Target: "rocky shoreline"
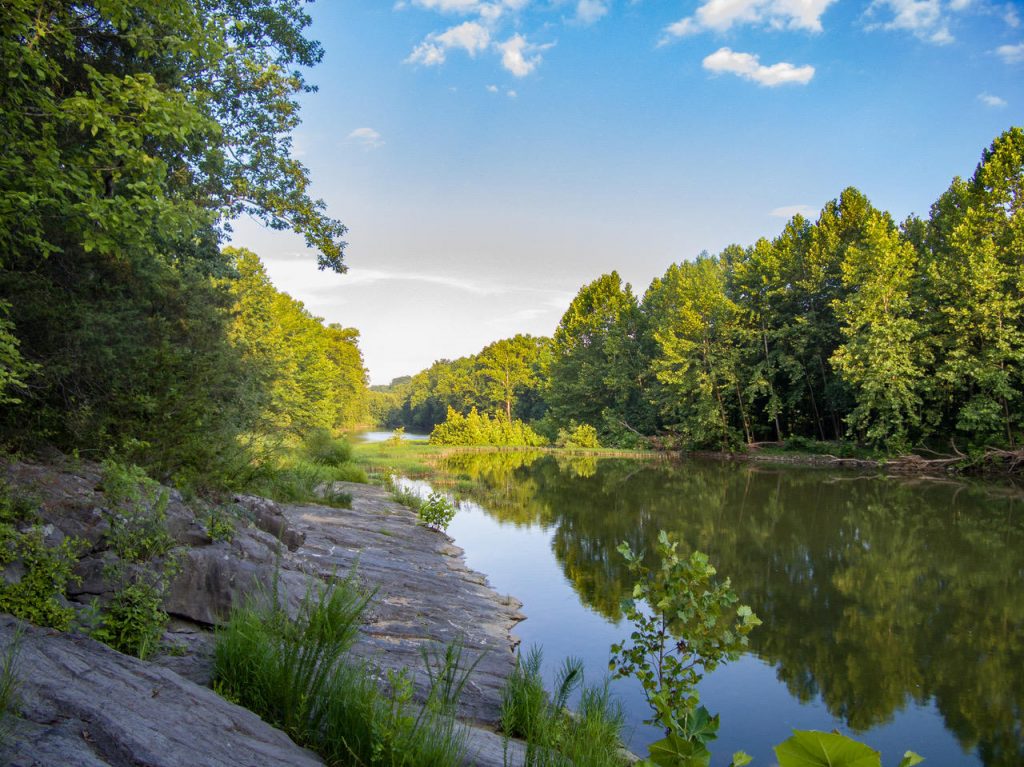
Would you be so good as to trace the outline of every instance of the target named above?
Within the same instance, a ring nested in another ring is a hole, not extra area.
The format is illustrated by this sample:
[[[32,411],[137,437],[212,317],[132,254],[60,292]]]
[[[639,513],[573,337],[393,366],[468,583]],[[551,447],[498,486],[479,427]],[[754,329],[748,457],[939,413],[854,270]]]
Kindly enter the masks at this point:
[[[460,705],[459,718],[469,726],[469,765],[503,765],[505,743],[492,731],[500,716],[500,691],[514,663],[512,627],[523,618],[518,600],[493,592],[484,576],[466,567],[462,552],[448,537],[417,524],[415,513],[394,502],[383,488],[346,483],[339,489],[353,496],[350,510],[314,505],[279,505],[261,498],[241,496],[235,499],[242,516],[231,541],[211,541],[192,508],[173,490],[166,517],[181,566],[164,604],[172,619],[164,644],[182,649],[144,662],[118,653],[86,637],[26,626],[7,616],[0,619],[0,644],[6,645],[21,632],[18,674],[21,718],[16,720],[10,764],[22,767],[61,765],[261,765],[320,764],[319,759],[249,713],[209,691],[214,626],[247,596],[274,583],[289,606],[295,609],[306,593],[311,577],[345,576],[355,567],[359,583],[375,592],[353,653],[382,670],[408,668],[421,693],[426,685],[420,650],[461,639],[468,662],[478,661]],[[48,544],[72,535],[85,540],[90,548],[75,568],[81,580],[68,591],[72,605],[110,597],[104,577],[107,526],[99,467],[11,463],[4,470],[10,487],[25,489],[38,498]]]

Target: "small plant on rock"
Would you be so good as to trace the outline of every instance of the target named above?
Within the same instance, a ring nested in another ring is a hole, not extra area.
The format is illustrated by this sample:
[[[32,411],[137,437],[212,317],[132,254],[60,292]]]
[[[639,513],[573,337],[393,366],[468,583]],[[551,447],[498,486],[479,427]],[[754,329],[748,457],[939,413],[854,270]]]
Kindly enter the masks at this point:
[[[422,501],[419,507],[418,516],[421,523],[430,528],[440,532],[444,532],[455,516],[456,508],[452,501],[442,494],[438,493],[431,493],[426,500]]]

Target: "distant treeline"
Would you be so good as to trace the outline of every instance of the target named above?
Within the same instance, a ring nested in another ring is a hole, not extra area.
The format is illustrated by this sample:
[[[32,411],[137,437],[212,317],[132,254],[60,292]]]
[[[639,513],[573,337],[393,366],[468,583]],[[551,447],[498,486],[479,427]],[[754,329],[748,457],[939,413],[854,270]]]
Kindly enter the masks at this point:
[[[310,22],[301,0],[275,2],[170,0],[51,2],[9,0],[0,9],[0,49],[5,66],[0,89],[0,330],[0,450],[34,450],[45,446],[91,458],[114,455],[183,481],[229,483],[277,445],[317,427],[336,430],[368,421],[365,376],[356,331],[322,323],[298,302],[272,288],[255,254],[223,247],[232,220],[244,214],[302,234],[322,267],[343,271],[344,226],[326,215],[323,203],[309,196],[307,170],[290,156],[290,133],[298,122],[298,95],[309,90],[300,71],[319,62],[323,49],[303,34]]]
[[[778,237],[673,265],[638,298],[614,271],[581,288],[550,339],[519,336],[492,344],[474,356],[438,363],[414,376],[377,389],[372,405],[379,422],[427,432],[452,408],[465,415],[472,407],[524,419],[548,437],[576,423],[596,426],[605,445],[634,445],[652,439],[677,447],[726,449],[759,441],[844,439],[891,453],[927,446],[942,450],[1019,447],[1024,434],[1024,130],[1016,126],[995,139],[970,179],[955,178],[925,219],[912,217],[898,224],[853,187],[825,205],[815,222],[795,215]]]

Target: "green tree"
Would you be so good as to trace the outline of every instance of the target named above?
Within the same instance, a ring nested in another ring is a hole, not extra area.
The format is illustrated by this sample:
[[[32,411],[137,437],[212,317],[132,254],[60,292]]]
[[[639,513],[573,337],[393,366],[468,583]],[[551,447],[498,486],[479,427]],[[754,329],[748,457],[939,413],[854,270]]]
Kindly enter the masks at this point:
[[[1017,446],[1024,423],[1021,406],[1024,384],[1024,273],[1021,269],[1024,253],[1024,130],[1016,127],[999,136],[985,152],[971,180],[955,179],[949,189],[933,207],[924,238],[923,256],[928,304],[935,309],[930,315],[937,362],[931,407],[949,414],[946,426],[979,447],[989,444]]]
[[[663,278],[654,281],[643,301],[652,316],[653,334],[659,351],[652,364],[663,387],[661,398],[662,418],[687,446],[728,448],[738,441],[736,426],[737,416],[746,425],[737,370],[739,358],[735,340],[737,308],[725,293],[725,271],[720,260],[705,256],[694,261],[670,266]]]
[[[512,338],[500,340],[484,348],[476,357],[479,374],[483,380],[483,393],[491,400],[502,405],[508,419],[512,419],[512,411],[518,395],[523,389],[535,387],[537,383],[537,374],[536,365],[541,353],[542,340],[528,335],[518,335]]]
[[[916,254],[912,246],[902,238],[886,214],[873,213],[866,224],[862,241],[849,247],[842,265],[843,281],[848,294],[834,305],[836,316],[842,323],[844,342],[831,357],[832,364],[853,389],[856,403],[846,419],[852,431],[873,444],[897,453],[908,450],[911,433],[920,425],[921,383],[928,360],[911,293],[916,279]]]

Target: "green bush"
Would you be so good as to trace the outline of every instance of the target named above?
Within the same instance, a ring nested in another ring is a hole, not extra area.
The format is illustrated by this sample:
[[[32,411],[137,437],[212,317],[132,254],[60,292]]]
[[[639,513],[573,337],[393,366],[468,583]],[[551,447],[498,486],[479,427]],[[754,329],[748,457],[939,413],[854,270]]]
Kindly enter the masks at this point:
[[[574,448],[595,449],[601,447],[598,437],[597,429],[589,424],[577,424],[573,421],[568,429],[560,429],[556,441],[557,446],[565,448]]]
[[[418,510],[419,521],[426,526],[440,532],[444,532],[456,514],[456,507],[449,498],[439,493],[431,493],[428,498],[420,503]]]
[[[107,539],[112,549],[123,562],[142,563],[165,554],[175,546],[175,541],[168,531],[166,525],[166,513],[169,502],[169,492],[137,466],[122,464],[113,460],[103,462],[102,487],[106,497],[108,506],[107,518],[110,526]]]
[[[104,608],[99,619],[99,624],[90,633],[96,639],[123,653],[147,660],[157,649],[168,622],[168,616],[162,607],[164,592],[163,584],[150,582],[142,578],[130,583],[115,593],[109,604]]]
[[[66,630],[74,617],[74,612],[63,600],[68,583],[74,580],[73,567],[85,544],[77,538],[67,537],[54,547],[46,546],[43,528],[39,523],[36,506],[29,497],[13,494],[6,485],[0,484],[0,572],[12,566],[21,570],[13,583],[0,576],[0,612],[6,612],[37,625]]]
[[[303,453],[307,460],[319,465],[338,467],[351,461],[352,455],[352,449],[349,443],[343,439],[334,438],[327,429],[314,429],[306,437],[303,442]]]
[[[475,407],[465,417],[449,406],[445,422],[435,426],[429,438],[429,444],[455,446],[512,446],[535,447],[546,444],[546,440],[535,432],[525,423],[517,419],[510,420],[506,415],[500,414],[493,418],[485,414],[479,414]]]

